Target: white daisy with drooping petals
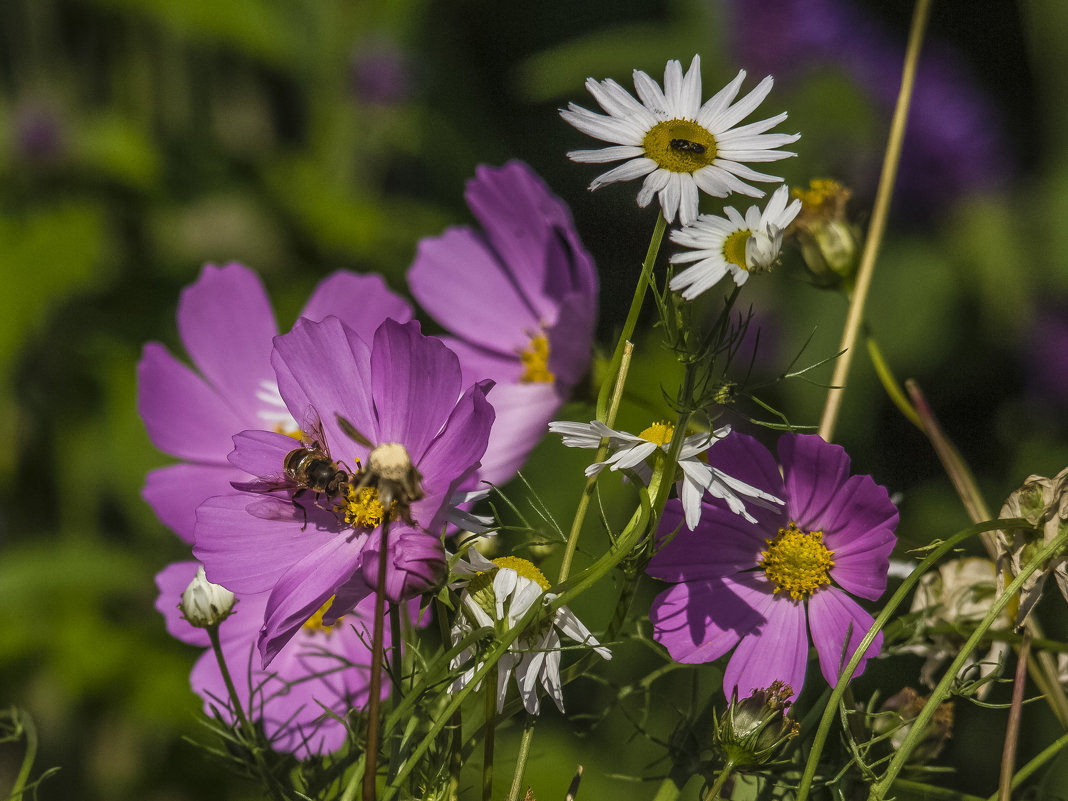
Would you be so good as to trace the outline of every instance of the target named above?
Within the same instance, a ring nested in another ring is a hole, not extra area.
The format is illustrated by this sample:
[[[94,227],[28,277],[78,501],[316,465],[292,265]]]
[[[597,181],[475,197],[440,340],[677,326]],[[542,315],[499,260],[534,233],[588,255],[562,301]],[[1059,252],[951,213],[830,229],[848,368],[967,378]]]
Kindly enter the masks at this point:
[[[725,217],[713,215],[700,215],[696,222],[670,234],[671,241],[690,249],[672,255],[668,261],[674,264],[697,262],[671,279],[669,285],[672,290],[681,292],[684,299],[692,300],[730,274],[736,285],[744,285],[751,272],[769,271],[778,259],[781,249],[783,233],[801,210],[801,201],[797,199],[787,205],[790,190],[784,185],[775,191],[762,212],[758,206],[750,206],[744,217],[731,206],[724,209]]]
[[[673,223],[676,213],[684,226],[695,221],[698,213],[698,189],[714,197],[725,197],[733,192],[759,198],[765,194],[747,181],[781,182],[782,178],[757,172],[741,162],[773,162],[796,154],[776,149],[797,141],[801,134],[764,133],[788,118],[786,113],[738,127],[738,123],[752,113],[767,96],[774,82],[768,75],[748,94],[734,103],[746,74],[744,70],[708,101],[701,103],[700,57],[696,55],[685,75],[678,60],[667,62],[663,89],[644,72],[635,69],[633,79],[640,102],[615,81],[588,79],[585,86],[606,114],[599,114],[572,103],[560,112],[564,120],[588,135],[614,145],[603,149],[570,151],[567,156],[577,162],[591,163],[626,162],[597,177],[589,187],[591,191],[607,184],[645,177],[638,195],[638,205],[645,208],[657,194],[666,220]]]
[[[686,526],[692,531],[699,523],[704,493],[723,500],[731,511],[754,524],[756,520],[747,510],[741,495],[761,507],[774,509],[783,504],[782,500],[735,478],[721,470],[709,466],[706,454],[709,448],[731,432],[730,426],[724,426],[711,432],[691,434],[684,439],[678,458],[678,465],[682,475],[675,487],[684,509]],[[631,470],[647,485],[653,472],[647,460],[657,449],[668,451],[674,432],[674,425],[664,422],[655,423],[637,435],[613,429],[596,420],[589,423],[556,421],[549,424],[550,431],[561,435],[564,446],[593,449],[599,447],[602,439],[607,439],[611,455],[606,461],[593,463],[584,470],[587,476],[595,475],[606,467],[612,470]]]

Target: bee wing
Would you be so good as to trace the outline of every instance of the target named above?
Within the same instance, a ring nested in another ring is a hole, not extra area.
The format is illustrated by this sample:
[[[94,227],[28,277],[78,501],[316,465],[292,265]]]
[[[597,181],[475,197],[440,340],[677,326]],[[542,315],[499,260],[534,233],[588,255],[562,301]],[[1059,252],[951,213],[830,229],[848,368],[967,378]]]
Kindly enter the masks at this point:
[[[306,448],[317,450],[329,455],[329,451],[326,438],[320,417],[315,408],[309,405],[305,411],[301,423],[301,441]]]
[[[373,448],[373,443],[365,436],[348,420],[340,414],[336,414],[336,419],[338,424],[342,431],[354,441],[368,449]]]
[[[297,488],[298,485],[285,475],[278,475],[276,476],[262,477],[253,481],[243,482],[234,481],[230,482],[232,487],[238,491],[260,493],[269,493],[280,490],[288,490]]]

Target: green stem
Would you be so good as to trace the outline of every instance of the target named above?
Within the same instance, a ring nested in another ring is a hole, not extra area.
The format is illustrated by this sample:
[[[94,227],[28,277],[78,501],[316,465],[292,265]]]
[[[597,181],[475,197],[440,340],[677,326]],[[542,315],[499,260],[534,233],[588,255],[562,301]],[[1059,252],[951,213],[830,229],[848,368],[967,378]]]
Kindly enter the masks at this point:
[[[899,779],[894,782],[894,790],[909,790],[923,798],[940,799],[947,801],[987,801],[983,798],[958,791],[940,787],[913,780]]]
[[[840,703],[844,696],[849,682],[871,644],[899,606],[907,599],[923,574],[948,552],[965,540],[982,532],[1004,527],[1001,521],[993,521],[973,526],[957,533],[937,546],[909,575],[875,618],[872,625],[860,642],[844,668],[826,704],[819,725],[813,738],[812,745],[799,786],[796,801],[804,801],[808,797],[822,751],[825,745]]]
[[[652,273],[667,224],[662,212],[658,216],[628,314],[622,330],[606,376],[598,395],[596,417],[609,427],[613,427],[622,394],[633,346],[631,342],[647,290],[652,286]],[[574,517],[562,560],[558,582],[563,582],[568,578],[580,533],[596,483],[597,477],[592,475],[587,480]],[[594,462],[603,461],[607,454],[607,442],[602,442],[595,457]]]
[[[394,604],[389,611],[391,638],[391,651],[390,655],[392,691],[391,696],[391,707],[395,708],[402,700],[403,696],[404,654],[402,646],[403,642],[401,627],[401,616],[405,607],[401,604]],[[390,731],[390,766],[392,767],[397,761],[400,745],[399,733],[394,729]]]
[[[839,350],[842,354],[836,362],[818,433],[826,440],[831,442],[850,368],[879,249],[885,232],[908,116],[920,52],[932,0],[918,0],[913,15],[900,89],[892,121],[870,225],[865,241]]]
[[[484,753],[482,779],[482,801],[492,801],[493,794],[492,790],[495,741],[495,730],[497,718],[497,700],[499,673],[495,670],[490,672],[483,686],[485,697]]]
[[[528,713],[525,721],[511,787],[507,796],[507,801],[518,801],[526,765],[529,757],[537,717]]]
[[[909,401],[900,385],[883,356],[881,351],[874,337],[869,334],[866,338],[866,342],[870,358],[876,373],[888,396],[905,418],[923,432],[923,425],[918,414]]]
[[[387,574],[389,519],[387,515],[382,523],[378,557],[378,571],[375,598],[371,670],[369,683],[368,726],[366,749],[366,765],[363,777],[363,801],[376,801],[377,762],[380,726],[381,681],[384,653],[385,588]]]
[[[719,774],[712,785],[701,801],[716,801],[719,797],[722,790],[726,782],[733,772],[734,765],[732,761],[728,761],[724,766],[723,770]]]
[[[1068,542],[1068,530],[1037,553],[1035,557],[1026,564],[1001,595],[996,598],[982,621],[955,658],[915,720],[899,749],[892,758],[882,779],[871,788],[868,801],[883,799],[913,749],[924,735],[926,728],[938,706],[947,696],[960,670],[981,640],[982,634],[996,622],[1003,609],[1010,603],[1030,576],[1044,566],[1050,558],[1063,551]],[[1016,524],[1008,527],[1029,527]],[[1007,528],[1002,524],[998,528]]]
[[[1068,745],[1068,733],[1066,733],[1037,755],[1014,775],[1010,788],[1014,790],[1046,763],[1052,759],[1063,749]],[[987,801],[997,801],[998,793],[993,793]]]
[[[30,715],[21,709],[13,708],[11,712],[12,721],[15,729],[21,732],[26,742],[26,749],[20,769],[12,788],[10,800],[17,801],[21,798],[25,785],[29,778],[36,756],[38,744],[35,726]]]

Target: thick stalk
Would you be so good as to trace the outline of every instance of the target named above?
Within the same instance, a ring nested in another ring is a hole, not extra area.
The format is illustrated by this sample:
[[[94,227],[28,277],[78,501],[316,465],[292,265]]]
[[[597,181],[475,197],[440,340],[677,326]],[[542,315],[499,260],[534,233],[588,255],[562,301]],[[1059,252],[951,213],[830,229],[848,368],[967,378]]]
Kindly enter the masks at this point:
[[[841,355],[836,362],[818,432],[827,442],[833,439],[834,430],[863,318],[876,260],[886,227],[908,116],[920,52],[932,0],[917,0],[913,15],[906,53],[901,85],[892,121],[870,225],[865,241],[851,298],[849,310],[839,349]]]
[[[384,651],[385,588],[387,572],[389,519],[387,514],[382,523],[378,559],[378,573],[376,586],[371,669],[369,687],[368,718],[368,729],[366,749],[366,766],[363,778],[363,801],[375,801],[376,795],[377,763],[380,723],[381,679]]]

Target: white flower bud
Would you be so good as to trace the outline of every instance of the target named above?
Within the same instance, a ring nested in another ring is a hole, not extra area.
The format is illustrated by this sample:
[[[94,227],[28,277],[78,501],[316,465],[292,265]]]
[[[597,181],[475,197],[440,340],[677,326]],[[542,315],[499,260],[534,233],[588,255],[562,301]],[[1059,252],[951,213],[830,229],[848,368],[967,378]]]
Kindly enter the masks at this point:
[[[198,566],[196,575],[182,594],[179,608],[186,620],[195,627],[206,628],[218,625],[231,613],[235,602],[234,594],[220,585],[214,584],[207,580],[203,566]]]

